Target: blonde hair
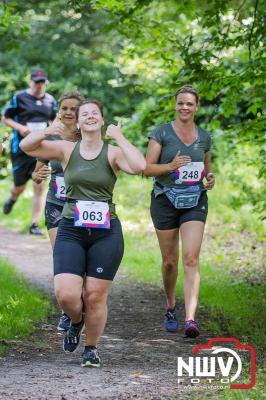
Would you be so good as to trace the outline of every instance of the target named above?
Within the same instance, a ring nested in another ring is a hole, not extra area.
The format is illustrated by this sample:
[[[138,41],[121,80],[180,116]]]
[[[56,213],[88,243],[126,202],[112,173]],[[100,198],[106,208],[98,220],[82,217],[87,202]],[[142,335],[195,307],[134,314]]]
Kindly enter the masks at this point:
[[[58,104],[59,108],[64,100],[69,99],[76,99],[80,104],[83,100],[84,102],[84,98],[78,91],[75,91],[71,92],[67,92],[61,95],[58,101]]]

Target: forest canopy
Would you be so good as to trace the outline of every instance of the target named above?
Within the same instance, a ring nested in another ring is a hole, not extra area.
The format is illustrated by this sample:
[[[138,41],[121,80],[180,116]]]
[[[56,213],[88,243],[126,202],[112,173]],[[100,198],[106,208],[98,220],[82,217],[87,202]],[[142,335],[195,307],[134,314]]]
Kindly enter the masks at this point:
[[[243,162],[255,166],[258,178],[265,178],[265,115],[263,111],[265,100],[265,22],[266,8],[261,0],[211,0],[207,2],[192,0],[177,1],[171,0],[112,0],[76,1],[51,0],[19,2],[3,0],[0,16],[0,27],[1,49],[0,100],[2,108],[13,92],[25,87],[32,67],[39,66],[47,69],[50,81],[49,91],[57,97],[63,92],[74,89],[80,90],[83,95],[100,99],[105,103],[108,122],[119,119],[123,120],[127,135],[140,147],[145,148],[148,134],[154,125],[170,120],[174,115],[174,94],[177,88],[185,84],[195,85],[201,95],[201,104],[197,122],[213,134],[217,156],[223,152]],[[253,201],[258,202],[256,195]]]

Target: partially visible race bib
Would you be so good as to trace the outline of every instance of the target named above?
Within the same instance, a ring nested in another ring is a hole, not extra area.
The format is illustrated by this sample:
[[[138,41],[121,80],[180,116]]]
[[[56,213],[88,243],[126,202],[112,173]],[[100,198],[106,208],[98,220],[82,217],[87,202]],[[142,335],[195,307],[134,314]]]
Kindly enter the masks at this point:
[[[75,205],[74,218],[74,226],[80,227],[97,228],[110,229],[110,214],[109,205],[107,202],[93,201],[88,201],[78,200]]]
[[[33,133],[38,132],[43,130],[47,127],[47,123],[45,122],[27,122],[27,124],[26,124],[31,133]]]
[[[56,198],[62,201],[65,201],[66,199],[66,189],[64,179],[64,177],[56,176],[56,178],[53,185],[53,192]]]
[[[202,162],[190,162],[190,163],[175,170],[174,182],[177,184],[185,183],[186,184],[193,184],[197,182],[202,181],[205,175],[204,167],[204,163]]]

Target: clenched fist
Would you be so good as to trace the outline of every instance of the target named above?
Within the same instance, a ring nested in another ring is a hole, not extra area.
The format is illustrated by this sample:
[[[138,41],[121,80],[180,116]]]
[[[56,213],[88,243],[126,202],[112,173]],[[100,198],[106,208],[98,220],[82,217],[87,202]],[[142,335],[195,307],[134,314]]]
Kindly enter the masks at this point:
[[[45,132],[45,136],[56,135],[57,135],[62,137],[65,127],[65,126],[61,121],[59,116],[58,113],[56,117],[53,121],[50,126],[46,128],[44,132]]]

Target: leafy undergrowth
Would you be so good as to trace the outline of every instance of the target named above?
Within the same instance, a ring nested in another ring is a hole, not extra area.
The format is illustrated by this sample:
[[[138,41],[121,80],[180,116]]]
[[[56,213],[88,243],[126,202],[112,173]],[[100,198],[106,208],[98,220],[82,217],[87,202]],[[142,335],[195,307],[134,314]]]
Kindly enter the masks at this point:
[[[1,289],[0,294],[0,352],[4,351],[12,342],[29,335],[39,323],[46,320],[52,308],[50,301],[39,291],[31,287],[27,280],[20,275],[10,264],[3,259],[0,259],[0,285]]]

